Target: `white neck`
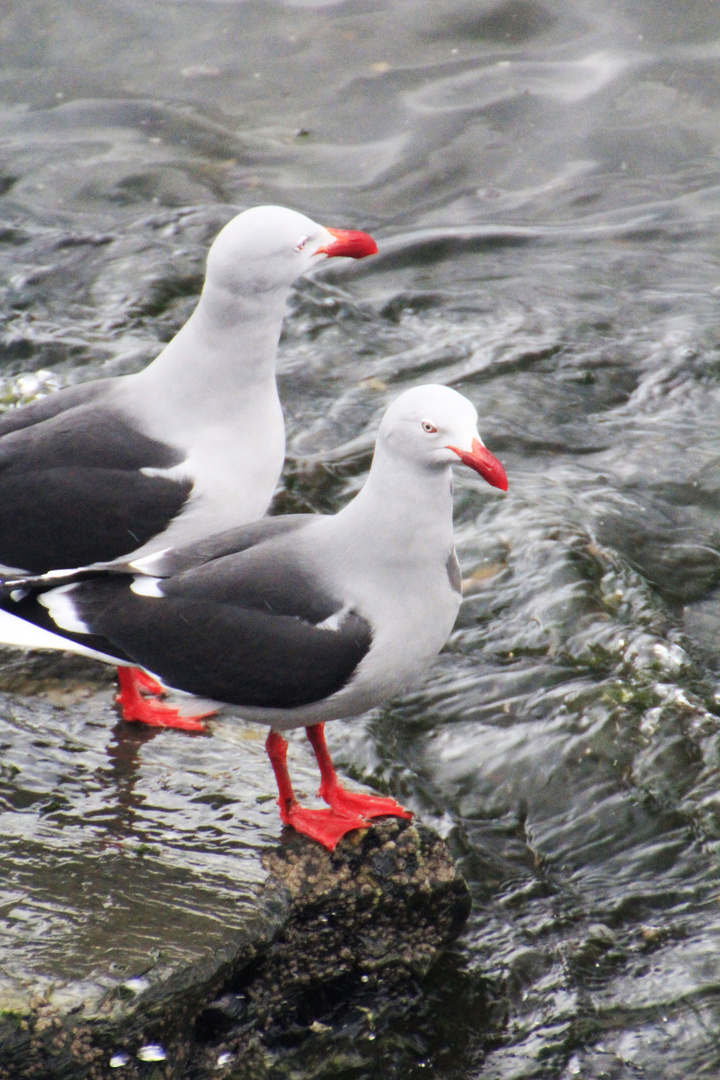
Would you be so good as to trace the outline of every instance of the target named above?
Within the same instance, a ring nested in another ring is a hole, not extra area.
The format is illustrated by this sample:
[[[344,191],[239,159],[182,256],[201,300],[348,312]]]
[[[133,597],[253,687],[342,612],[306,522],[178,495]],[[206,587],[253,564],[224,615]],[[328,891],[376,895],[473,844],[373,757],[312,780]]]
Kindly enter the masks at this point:
[[[366,484],[353,501],[336,516],[338,527],[347,539],[348,548],[367,552],[374,561],[398,562],[402,567],[434,559],[453,550],[453,482],[451,465],[429,468],[389,452],[379,441]]]
[[[206,281],[198,305],[189,320],[155,360],[144,371],[133,377],[154,408],[168,409],[174,417],[191,416],[195,423],[237,416],[249,402],[257,402],[266,394],[276,400],[275,379],[276,352],[286,306],[287,287],[260,294],[240,295]]]

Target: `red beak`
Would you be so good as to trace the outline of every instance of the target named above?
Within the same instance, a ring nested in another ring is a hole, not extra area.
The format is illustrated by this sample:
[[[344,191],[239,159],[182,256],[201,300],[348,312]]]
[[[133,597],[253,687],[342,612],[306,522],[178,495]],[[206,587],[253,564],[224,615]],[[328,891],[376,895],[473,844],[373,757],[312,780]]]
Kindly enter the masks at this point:
[[[506,492],[509,486],[504,468],[500,463],[477,439],[473,438],[471,452],[461,450],[453,446],[446,447],[458,455],[462,462],[474,470],[486,480],[489,484]]]
[[[335,239],[326,246],[318,248],[315,254],[325,254],[329,257],[344,256],[359,259],[377,253],[377,245],[373,238],[364,232],[329,228],[327,230]]]

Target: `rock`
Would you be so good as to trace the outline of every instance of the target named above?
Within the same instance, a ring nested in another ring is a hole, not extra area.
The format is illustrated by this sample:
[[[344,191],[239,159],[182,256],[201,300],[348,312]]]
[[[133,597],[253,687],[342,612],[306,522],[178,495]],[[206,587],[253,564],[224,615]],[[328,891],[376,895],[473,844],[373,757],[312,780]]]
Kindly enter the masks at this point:
[[[381,1012],[379,1002],[415,1000],[421,978],[460,929],[469,909],[468,893],[442,841],[420,823],[388,818],[344,838],[332,854],[289,828],[281,832],[264,745],[265,730],[225,717],[213,721],[211,737],[127,725],[115,717],[106,667],[58,654],[14,654],[1,669],[0,705],[0,803],[3,819],[0,867],[0,1080],[62,1080],[144,1077],[263,1077],[280,1043],[328,1039],[343,1008],[354,1001]],[[309,802],[318,780],[315,765],[301,738],[291,746],[293,776],[299,794]]]

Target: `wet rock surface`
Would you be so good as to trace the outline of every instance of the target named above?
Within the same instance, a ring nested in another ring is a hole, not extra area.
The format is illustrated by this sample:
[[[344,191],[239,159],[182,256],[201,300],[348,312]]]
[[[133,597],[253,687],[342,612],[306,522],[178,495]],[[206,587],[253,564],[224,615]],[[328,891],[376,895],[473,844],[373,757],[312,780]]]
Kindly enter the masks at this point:
[[[260,900],[282,909],[284,920],[271,945],[228,986],[223,994],[199,1016],[195,1030],[198,1041],[190,1055],[191,1074],[201,1076],[213,1068],[220,1074],[251,1078],[289,1069],[288,1055],[297,1058],[293,1068],[304,1073],[323,1041],[341,1044],[354,1012],[365,1013],[367,1038],[374,1042],[379,1014],[391,1008],[392,1014],[412,1009],[420,992],[420,981],[460,930],[470,910],[470,894],[450,858],[445,843],[423,825],[385,818],[370,829],[346,836],[331,854],[297,834],[263,860],[270,874]],[[334,1045],[324,1066],[329,1077],[347,1054]]]
[[[289,828],[281,834],[263,747],[264,732],[227,717],[216,720],[209,738],[140,729],[114,720],[110,671],[89,662],[61,654],[5,655],[0,696],[0,798],[2,806],[0,972],[0,1079],[47,1080],[51,1078],[265,1076],[289,1053],[309,1053],[358,1006],[363,1017],[391,1001],[395,1012],[418,999],[419,982],[460,930],[470,909],[469,893],[442,840],[419,823],[388,819],[345,837],[332,854]],[[291,751],[298,789],[306,799],[318,781],[301,741]]]

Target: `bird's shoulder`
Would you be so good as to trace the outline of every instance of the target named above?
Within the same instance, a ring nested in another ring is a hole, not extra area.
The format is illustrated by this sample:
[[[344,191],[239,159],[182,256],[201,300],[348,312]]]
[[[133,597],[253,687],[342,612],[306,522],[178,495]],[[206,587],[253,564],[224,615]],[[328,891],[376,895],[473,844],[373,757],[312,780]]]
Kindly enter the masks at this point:
[[[202,596],[204,601],[227,604],[240,609],[253,609],[272,615],[298,618],[315,626],[340,612],[347,604],[342,590],[331,583],[325,567],[314,547],[312,526],[325,519],[320,515],[294,515],[287,518],[269,518],[202,542],[206,555],[213,555],[164,579],[159,587],[163,595],[186,599]]]
[[[261,549],[272,541],[303,529],[323,516],[312,514],[293,514],[276,517],[268,517],[205,537],[198,541],[177,547],[169,548],[125,565],[125,572],[140,571],[145,574],[165,578],[207,567],[206,573],[211,573],[219,568],[209,569],[217,561],[256,549]],[[232,564],[224,564],[224,571]]]
[[[0,438],[10,433],[33,427],[72,409],[94,402],[97,398],[107,394],[109,385],[113,380],[98,379],[62,389],[23,405],[10,408],[0,415]]]
[[[127,470],[147,468],[170,468],[181,463],[185,455],[179,448],[149,435],[135,422],[115,390],[119,380],[107,379],[65,389],[41,400],[7,412],[0,419],[0,468],[27,470],[86,467]]]

